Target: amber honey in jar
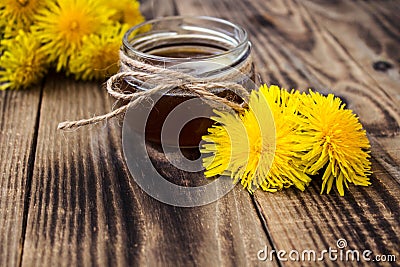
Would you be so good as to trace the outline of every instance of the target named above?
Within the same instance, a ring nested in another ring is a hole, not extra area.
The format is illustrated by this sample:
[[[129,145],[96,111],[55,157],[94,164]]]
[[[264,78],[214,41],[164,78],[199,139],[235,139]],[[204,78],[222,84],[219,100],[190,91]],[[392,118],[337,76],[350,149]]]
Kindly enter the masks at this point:
[[[241,27],[225,20],[209,17],[165,17],[143,23],[132,28],[124,35],[122,51],[125,55],[134,60],[160,67],[174,69],[199,78],[203,77],[225,80],[224,77],[230,77],[228,81],[244,85],[254,79],[254,71],[251,59],[251,46],[246,31]],[[152,142],[161,143],[161,135],[166,118],[176,107],[189,100],[197,97],[195,94],[175,88],[165,93],[158,99],[146,120],[145,139]],[[212,108],[204,104],[204,106],[196,107],[197,112],[200,108],[204,114],[187,122],[181,128],[177,138],[175,131],[171,136],[164,135],[162,140],[163,145],[176,144],[176,137],[180,147],[197,147],[203,135],[207,133],[207,129],[214,123],[209,117],[212,113]],[[227,98],[238,103],[243,102],[242,98],[228,90],[219,89],[213,93],[219,96]],[[131,90],[149,90],[133,77],[134,78],[126,79],[126,83]],[[186,114],[191,113],[193,108],[187,107],[178,112]],[[232,75],[233,72],[242,74],[240,75]]]

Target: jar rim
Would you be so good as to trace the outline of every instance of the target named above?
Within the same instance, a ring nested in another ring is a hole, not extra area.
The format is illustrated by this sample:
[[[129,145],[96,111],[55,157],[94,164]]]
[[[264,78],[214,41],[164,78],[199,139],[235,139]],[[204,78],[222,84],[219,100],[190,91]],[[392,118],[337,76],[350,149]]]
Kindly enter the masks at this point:
[[[236,24],[224,19],[214,17],[206,16],[169,16],[167,17],[163,17],[146,21],[132,27],[124,34],[122,42],[124,47],[128,49],[130,53],[131,52],[142,58],[146,58],[152,60],[160,61],[179,62],[184,62],[189,59],[202,60],[212,59],[218,57],[230,54],[238,50],[243,49],[248,46],[249,43],[247,31],[242,27]],[[130,35],[134,32],[145,26],[164,21],[185,20],[189,19],[196,20],[201,20],[218,23],[231,27],[242,34],[242,37],[235,46],[219,53],[211,55],[205,55],[186,58],[172,57],[155,55],[143,52],[133,47],[129,39]]]

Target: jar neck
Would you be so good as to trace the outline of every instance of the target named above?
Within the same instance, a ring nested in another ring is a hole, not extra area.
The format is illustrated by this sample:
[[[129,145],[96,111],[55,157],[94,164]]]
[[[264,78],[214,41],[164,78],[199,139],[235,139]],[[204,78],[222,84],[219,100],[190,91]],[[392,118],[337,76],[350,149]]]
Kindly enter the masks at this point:
[[[228,68],[235,68],[239,69],[245,61],[250,59],[251,45],[248,40],[246,31],[240,27],[224,20],[207,17],[169,17],[146,22],[133,28],[125,34],[123,42],[123,52],[129,57],[133,59],[157,66],[164,67],[188,66],[188,63],[197,63],[195,70],[183,68],[186,73],[198,76],[207,75],[212,75],[213,72],[218,73]]]

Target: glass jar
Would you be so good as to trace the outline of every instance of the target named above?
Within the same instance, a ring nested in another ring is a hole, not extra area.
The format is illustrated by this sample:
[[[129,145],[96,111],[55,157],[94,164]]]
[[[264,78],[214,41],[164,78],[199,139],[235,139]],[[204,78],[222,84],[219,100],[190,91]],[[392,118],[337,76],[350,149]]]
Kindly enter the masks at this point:
[[[197,77],[220,78],[224,81],[224,76],[230,75],[232,77],[232,70],[239,71],[242,75],[235,76],[228,81],[244,85],[247,81],[254,80],[254,70],[251,58],[251,46],[246,31],[241,27],[225,20],[209,17],[166,17],[145,22],[134,27],[124,34],[122,52],[131,59],[164,68],[177,68],[190,64],[190,68],[183,68],[185,73]],[[164,94],[156,103],[147,120],[145,135],[146,140],[161,143],[161,131],[165,120],[170,112],[178,105],[196,96],[187,92],[175,91]],[[197,147],[203,135],[207,133],[207,129],[212,125],[213,121],[205,116],[193,120],[184,125],[179,135],[179,147]],[[212,93],[233,100],[239,103],[243,101],[240,97],[227,90],[220,90]],[[133,78],[125,81],[131,90],[148,90],[140,86],[140,81]],[[206,115],[212,113],[212,108],[203,107]],[[163,138],[163,145],[167,139]]]

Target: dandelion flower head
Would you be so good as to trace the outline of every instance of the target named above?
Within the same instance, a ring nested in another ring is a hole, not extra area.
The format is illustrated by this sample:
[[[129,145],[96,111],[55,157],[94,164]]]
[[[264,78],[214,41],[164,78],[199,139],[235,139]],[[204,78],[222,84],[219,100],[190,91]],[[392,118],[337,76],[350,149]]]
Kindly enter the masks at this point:
[[[113,22],[109,19],[115,12],[103,5],[99,5],[97,1],[93,0],[79,1],[81,0],[58,0],[48,4],[47,8],[43,8],[36,17],[37,22],[31,27],[39,39],[44,43],[43,47],[47,51],[51,61],[57,61],[57,70],[59,70],[67,65],[70,58],[74,56],[82,46],[83,38],[91,34],[100,32],[102,28],[111,24]]]
[[[344,193],[343,183],[347,188],[349,183],[365,186],[370,184],[368,176],[371,172],[371,164],[368,159],[370,146],[366,133],[355,114],[351,110],[347,109],[340,99],[331,94],[324,96],[319,93],[310,90],[309,94],[302,94],[303,104],[301,110],[306,119],[303,124],[303,136],[302,141],[306,148],[306,152],[302,158],[306,163],[306,171],[311,175],[317,174],[319,170],[326,167],[322,177],[323,182],[322,185],[321,194],[326,188],[327,194],[331,191],[334,181],[336,181],[336,188],[342,197]]]
[[[39,81],[44,75],[46,71],[47,61],[47,57],[43,50],[40,47],[40,43],[31,33],[27,33],[21,30],[20,30],[14,40],[12,39],[3,40],[2,42],[4,46],[4,52],[0,59],[0,89],[4,89],[11,88],[16,89],[21,88],[25,88],[30,85]]]
[[[12,35],[13,37],[13,32],[18,33],[19,29],[27,30],[31,24],[35,15],[38,11],[48,3],[48,0],[2,0],[0,3],[0,28],[4,26],[7,36]]]
[[[100,79],[104,78],[109,75],[115,74],[118,70],[119,51],[123,34],[128,30],[127,24],[120,25],[118,22],[116,25],[108,27],[100,34],[94,34],[84,37],[81,48],[75,57],[71,59],[69,66],[69,72],[74,74],[77,78],[85,80]]]
[[[239,115],[232,113],[214,111],[218,116],[212,117],[217,123],[209,130],[209,134],[202,138],[206,141],[201,150],[203,157],[203,162],[206,169],[205,176],[210,177],[217,175],[229,175],[236,181],[240,180],[242,185],[250,191],[260,187],[264,190],[273,192],[294,184],[302,190],[310,180],[308,176],[303,173],[300,168],[296,168],[293,161],[298,159],[296,151],[298,147],[292,129],[297,126],[295,118],[294,105],[287,105],[291,100],[290,94],[276,86],[262,86],[259,91],[252,91],[249,100],[249,109]],[[284,123],[283,118],[288,119]]]
[[[265,191],[269,191],[273,192],[293,185],[303,192],[311,181],[310,177],[304,173],[304,165],[301,158],[304,147],[299,140],[300,123],[299,122],[298,109],[301,104],[298,91],[293,91],[289,92],[283,88],[273,85],[270,87],[264,85],[260,87],[260,92],[267,100],[273,114],[276,132],[276,147],[272,165],[267,175],[267,179],[261,184],[261,188]]]
[[[110,9],[114,9],[116,11],[114,15],[112,17],[113,20],[128,24],[130,26],[134,26],[144,21],[145,20],[143,16],[140,11],[140,5],[139,1],[133,0],[116,0],[112,1],[108,0],[101,0],[104,1],[104,5],[108,6]]]

